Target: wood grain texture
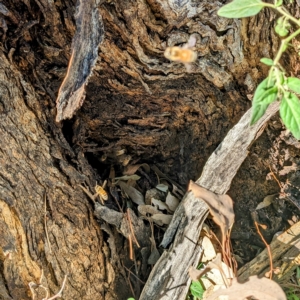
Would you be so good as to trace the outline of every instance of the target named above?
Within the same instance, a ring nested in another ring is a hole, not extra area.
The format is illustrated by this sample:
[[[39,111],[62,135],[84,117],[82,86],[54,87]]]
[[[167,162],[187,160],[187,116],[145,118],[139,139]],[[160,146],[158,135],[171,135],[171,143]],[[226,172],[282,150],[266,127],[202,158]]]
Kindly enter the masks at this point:
[[[200,199],[196,199],[191,193],[187,193],[175,213],[170,225],[165,234],[161,245],[165,247],[171,242],[176,231],[176,235],[173,243],[169,249],[165,251],[153,269],[145,286],[141,295],[140,300],[160,299],[185,299],[188,291],[191,280],[188,275],[188,270],[190,266],[196,267],[199,261],[202,250],[197,244],[202,226],[208,213],[208,208],[204,202]],[[278,110],[279,104],[276,102],[271,105],[264,116],[253,126],[248,125],[250,122],[251,110],[247,111],[238,123],[227,135],[223,141],[210,157],[205,166],[202,175],[196,182],[207,189],[219,194],[225,194],[230,187],[231,182],[248,153],[248,148],[257,137],[264,125]]]
[[[56,121],[59,122],[67,118],[71,118],[74,114],[81,106],[85,98],[85,88],[86,84],[98,57],[98,47],[103,38],[104,30],[101,17],[98,10],[98,5],[100,4],[100,0],[90,0],[86,1],[80,0],[75,14],[76,26],[76,31],[72,43],[71,57],[70,58],[66,76],[59,90],[57,98],[57,112]]]
[[[7,295],[15,299],[31,299],[28,283],[32,282],[39,283],[43,269],[45,277],[43,283],[50,291],[52,295],[59,290],[65,275],[69,274],[64,293],[68,299],[91,299],[93,294],[101,295],[105,293],[109,299],[115,299],[115,294],[107,291],[107,285],[115,275],[109,260],[101,250],[104,245],[101,231],[97,223],[92,217],[92,208],[85,196],[77,186],[84,181],[88,180],[87,174],[80,173],[68,163],[55,140],[43,129],[48,127],[44,119],[41,115],[42,109],[33,88],[7,59],[4,54],[0,51],[1,70],[0,75],[0,91],[1,95],[0,106],[0,133],[1,137],[0,166],[0,258],[1,268],[0,287],[1,297]],[[51,251],[45,234],[44,219],[45,212],[47,220],[47,228],[51,245]],[[44,211],[46,193],[47,212]],[[45,298],[45,293],[40,295],[37,299]]]

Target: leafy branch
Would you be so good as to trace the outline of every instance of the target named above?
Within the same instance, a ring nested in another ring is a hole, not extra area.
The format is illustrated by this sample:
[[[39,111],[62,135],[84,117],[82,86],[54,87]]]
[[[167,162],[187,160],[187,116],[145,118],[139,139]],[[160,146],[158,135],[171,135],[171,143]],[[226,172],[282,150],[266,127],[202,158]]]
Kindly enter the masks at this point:
[[[300,139],[300,102],[297,94],[300,94],[300,79],[293,77],[287,77],[286,72],[279,62],[283,54],[290,45],[291,40],[300,34],[300,20],[294,18],[282,5],[284,0],[274,0],[274,4],[266,3],[259,0],[235,0],[224,6],[218,11],[218,15],[227,18],[240,18],[253,16],[259,13],[265,7],[272,8],[282,15],[277,20],[275,28],[275,32],[282,38],[280,46],[274,60],[267,58],[262,58],[260,61],[270,67],[268,77],[261,82],[257,87],[252,102],[252,110],[251,125],[255,124],[264,114],[269,105],[276,100],[281,101],[279,112],[285,126],[291,131],[295,138]],[[299,28],[294,32],[290,34],[291,22],[295,23]]]

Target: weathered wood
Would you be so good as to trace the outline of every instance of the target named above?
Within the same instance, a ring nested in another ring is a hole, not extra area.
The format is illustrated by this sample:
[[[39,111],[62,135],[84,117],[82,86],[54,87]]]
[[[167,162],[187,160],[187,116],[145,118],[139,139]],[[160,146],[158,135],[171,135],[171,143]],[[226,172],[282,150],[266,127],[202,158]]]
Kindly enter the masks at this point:
[[[45,130],[48,125],[41,113],[42,109],[32,86],[26,81],[22,75],[7,59],[0,50],[0,63],[1,67],[0,78],[0,112],[1,116],[0,125],[1,146],[0,159],[0,258],[1,265],[0,288],[0,296],[9,299],[8,295],[14,299],[31,299],[28,285],[30,281],[39,284],[43,270],[44,274],[43,285],[49,289],[52,295],[59,291],[65,275],[69,275],[64,292],[66,299],[91,299],[95,294],[99,300],[104,294],[106,299],[116,299],[116,294],[107,286],[112,283],[115,276],[110,260],[109,251],[103,252],[103,248],[107,247],[103,241],[102,234],[98,224],[93,218],[92,207],[78,185],[84,181],[89,182],[89,175],[83,169],[81,174],[65,159],[62,151],[57,142]],[[36,299],[40,300],[45,297],[45,291]],[[46,223],[49,239],[47,239],[45,225]],[[47,223],[43,222],[46,216]],[[45,212],[45,199],[47,208]]]
[[[145,286],[139,300],[162,299],[185,299],[191,281],[188,274],[188,270],[190,266],[196,267],[199,261],[202,250],[197,244],[202,226],[208,212],[208,208],[204,202],[194,197],[192,193],[187,193],[177,209],[161,244],[164,248],[170,243],[176,231],[175,239],[169,250],[165,251],[153,269]],[[196,182],[207,189],[219,194],[223,194],[227,192],[230,187],[231,182],[248,153],[248,149],[252,143],[262,131],[266,123],[277,111],[279,107],[279,103],[273,103],[269,108],[264,116],[253,126],[249,125],[252,110],[248,110],[238,123],[227,135],[223,141],[210,157],[205,166],[202,175]]]
[[[273,279],[278,282],[282,282],[289,278],[294,270],[299,266],[300,258],[300,222],[296,223],[283,233],[279,235],[276,239],[271,242],[270,246],[273,264],[273,268],[277,270],[273,275]],[[245,281],[249,276],[256,275],[259,277],[263,277],[270,269],[270,264],[269,255],[267,249],[264,249],[260,254],[251,261],[243,266],[238,272],[238,277],[241,282]]]
[[[79,2],[75,16],[76,20],[76,32],[73,38],[72,45],[71,55],[66,76],[60,88],[57,99],[57,112],[56,121],[61,121],[67,118],[71,118],[74,114],[81,106],[85,98],[85,88],[94,66],[98,57],[98,49],[99,43],[103,40],[104,30],[101,15],[99,14],[98,7],[101,1],[99,0],[90,0],[86,1],[79,1]]]
[[[106,0],[100,8],[105,30],[105,37],[101,46],[100,56],[86,89],[87,95],[86,101],[73,120],[62,123],[67,142],[60,128],[54,123],[56,95],[66,73],[71,54],[71,42],[76,30],[74,15],[76,10],[75,1],[23,0],[2,0],[1,5],[0,35],[3,51],[10,61],[1,60],[1,159],[0,198],[1,210],[0,261],[1,265],[0,290],[2,298],[29,299],[28,281],[37,282],[43,268],[51,293],[57,292],[66,273],[70,275],[65,289],[66,299],[127,299],[129,287],[115,264],[123,248],[115,240],[118,236],[106,226],[101,226],[109,234],[108,245],[103,241],[100,227],[93,219],[93,205],[77,187],[84,182],[92,189],[100,177],[88,164],[85,155],[95,161],[121,147],[134,160],[154,160],[165,173],[172,174],[175,180],[184,184],[191,178],[197,178],[207,158],[241,116],[250,104],[247,97],[267,71],[267,66],[257,66],[259,57],[273,57],[278,39],[265,24],[265,17],[271,20],[273,16],[267,11],[254,18],[248,18],[242,21],[219,18],[215,12],[223,4],[219,1],[135,0]],[[184,65],[169,62],[162,56],[166,47],[186,43],[191,34],[197,34],[197,51],[199,56],[191,74],[186,74]],[[48,246],[44,226],[44,194],[47,189],[47,224],[52,253]],[[203,206],[198,214],[203,213],[198,225],[184,216],[184,221],[193,223],[196,237],[207,210]],[[297,65],[298,55],[290,55],[288,63]],[[202,207],[199,201],[192,200],[189,209]],[[184,215],[184,207],[177,211],[177,215]],[[120,164],[116,159],[104,163]],[[181,231],[184,236],[185,228],[181,225]]]

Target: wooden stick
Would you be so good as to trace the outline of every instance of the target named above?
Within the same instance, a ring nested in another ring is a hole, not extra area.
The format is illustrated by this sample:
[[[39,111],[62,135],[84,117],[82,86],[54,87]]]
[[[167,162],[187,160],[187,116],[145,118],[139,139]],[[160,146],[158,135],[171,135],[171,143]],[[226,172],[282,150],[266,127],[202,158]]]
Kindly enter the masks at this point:
[[[165,234],[161,245],[165,247],[169,245],[173,239],[176,232],[176,237],[170,248],[164,252],[152,270],[140,297],[140,300],[158,299],[163,300],[172,299],[181,300],[185,299],[191,282],[188,273],[189,266],[197,266],[202,252],[201,248],[197,247],[197,243],[203,223],[208,215],[208,210],[207,205],[202,201],[193,197],[192,193],[187,193],[175,212],[172,220]],[[201,176],[195,183],[218,194],[224,194],[229,190],[232,180],[248,154],[248,149],[256,138],[261,134],[263,126],[278,110],[280,103],[276,102],[270,105],[266,113],[257,123],[252,126],[249,125],[251,116],[251,109],[246,112],[237,125],[231,130],[228,133],[224,140],[212,154],[208,160],[204,168]]]

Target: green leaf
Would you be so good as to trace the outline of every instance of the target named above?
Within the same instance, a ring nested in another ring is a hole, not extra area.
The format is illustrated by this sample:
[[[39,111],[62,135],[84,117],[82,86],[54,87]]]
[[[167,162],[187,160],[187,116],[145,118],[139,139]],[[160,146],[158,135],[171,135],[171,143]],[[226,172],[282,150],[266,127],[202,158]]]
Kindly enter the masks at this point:
[[[299,283],[300,275],[300,270],[299,265],[296,270],[296,277],[298,280]]]
[[[300,94],[300,79],[293,77],[288,77],[286,83],[287,85],[290,90],[298,94]]]
[[[190,291],[193,296],[198,298],[202,299],[204,291],[204,289],[199,281],[192,281],[190,288]]]
[[[300,140],[300,102],[298,98],[295,94],[291,93],[286,93],[282,99],[280,106],[280,115],[285,125],[292,133],[296,139]]]
[[[285,28],[279,25],[276,25],[275,28],[275,32],[281,37],[282,37],[286,36],[289,32],[290,31]]]
[[[282,37],[286,36],[289,32],[289,30],[291,27],[291,25],[288,20],[285,16],[278,18],[276,24],[275,28],[275,32],[280,36]]]
[[[266,104],[264,105],[258,105],[252,106],[252,114],[250,124],[251,125],[255,124],[264,114],[267,109],[269,105],[270,104]]]
[[[235,0],[230,3],[224,6],[218,11],[218,15],[222,17],[233,18],[240,18],[247,17],[255,15],[260,12],[260,11],[265,5],[266,4],[259,0]]]
[[[266,65],[271,66],[275,65],[274,64],[273,60],[269,58],[261,58],[260,61]]]
[[[263,115],[268,107],[270,103],[271,103],[276,100],[278,91],[277,87],[275,85],[275,81],[268,77],[260,83],[257,88],[254,95],[252,103],[252,114],[250,124],[251,125],[255,124]]]
[[[278,7],[282,5],[283,4],[283,0],[275,0],[275,3],[274,3],[276,7]]]
[[[258,85],[253,98],[252,105],[259,104],[269,104],[275,101],[278,89],[277,88],[275,85],[275,81],[274,79],[270,79],[270,77],[268,77],[265,79]]]

